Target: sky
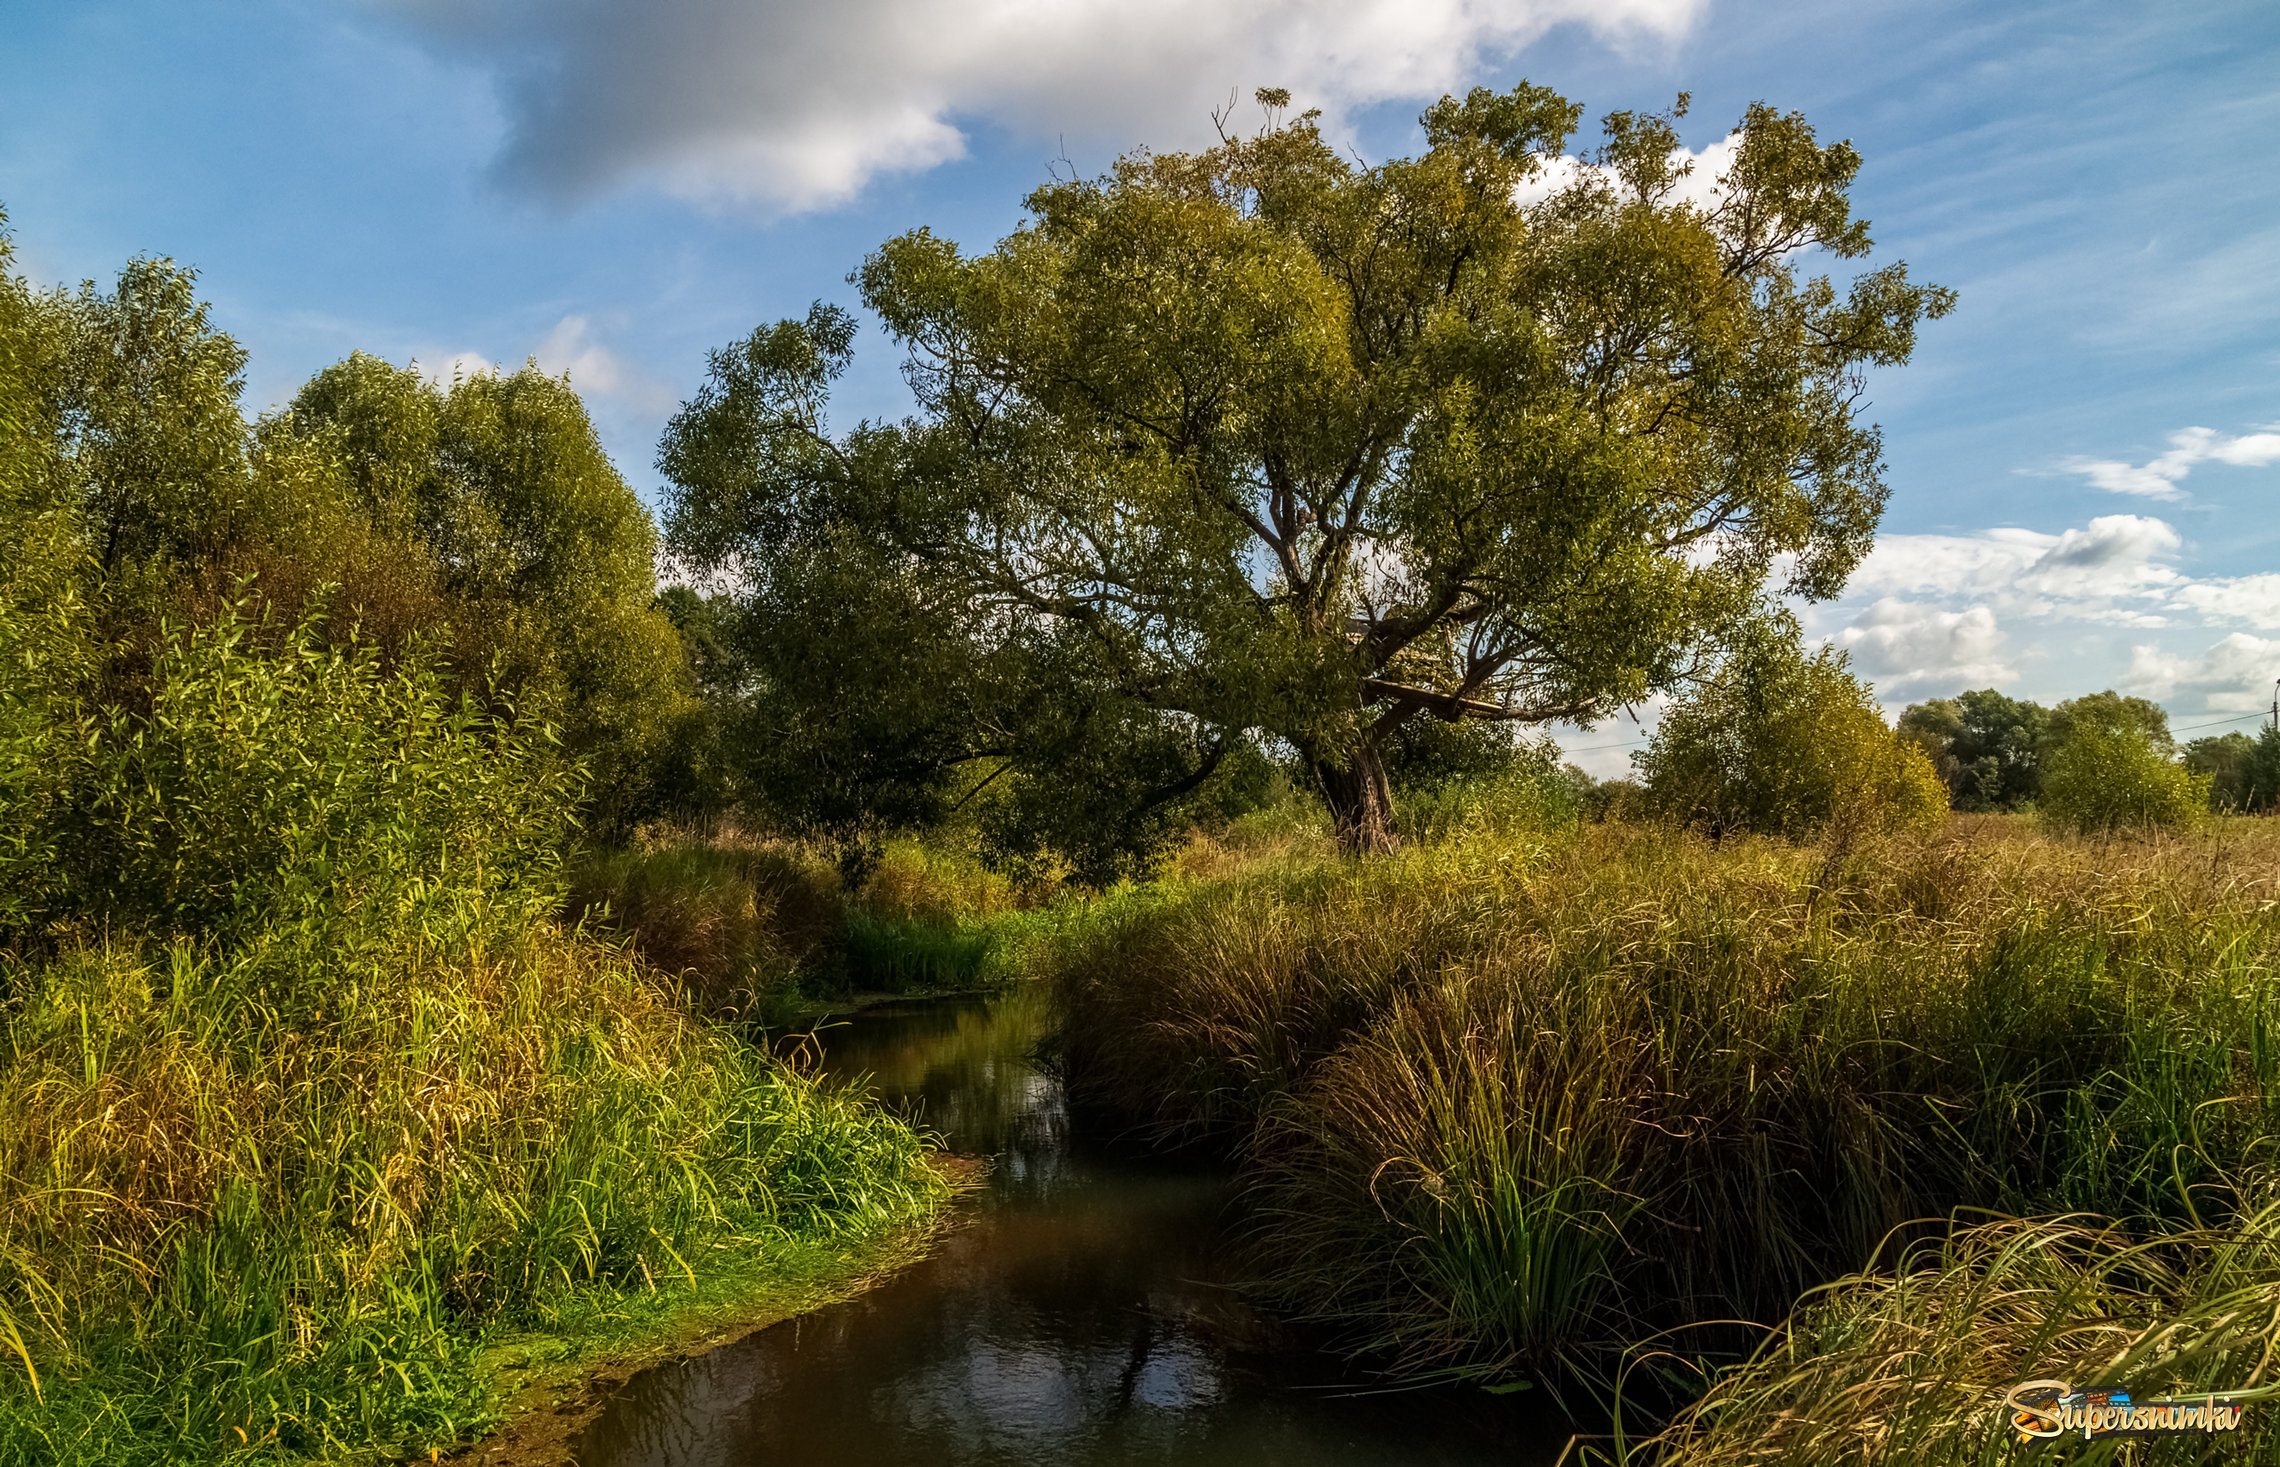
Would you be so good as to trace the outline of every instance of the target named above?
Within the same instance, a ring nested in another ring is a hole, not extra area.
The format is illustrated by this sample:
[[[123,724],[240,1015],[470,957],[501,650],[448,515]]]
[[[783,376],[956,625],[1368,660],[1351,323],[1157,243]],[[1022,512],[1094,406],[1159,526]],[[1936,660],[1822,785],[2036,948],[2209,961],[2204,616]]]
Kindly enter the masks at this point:
[[[251,351],[247,410],[279,405],[315,370],[358,349],[441,374],[534,358],[580,388],[621,471],[654,503],[657,433],[703,377],[706,352],[821,299],[855,305],[846,274],[878,243],[915,226],[982,249],[1019,223],[1022,197],[1055,169],[1097,173],[1128,147],[1192,147],[1209,139],[1212,110],[1261,86],[1284,86],[1365,160],[1417,151],[1419,110],[1444,91],[1538,81],[1600,113],[1693,101],[1681,132],[1692,150],[1716,145],[1752,101],[1798,111],[1865,157],[1853,198],[1887,260],[1960,292],[1956,313],[1925,328],[1913,363],[1875,378],[1867,415],[1883,427],[1891,495],[1879,543],[1839,601],[1801,608],[1810,635],[1842,646],[1888,708],[1985,685],[2046,702],[2111,687],[2161,700],[2185,738],[2254,727],[2280,666],[2280,4],[1709,0],[386,0],[129,3],[0,3],[0,186],[21,272],[40,283],[107,280],[135,254],[166,255],[197,269],[216,318]],[[896,353],[874,329],[833,406],[840,424],[905,410]],[[1560,737],[1595,774],[1621,774],[1653,709]]]

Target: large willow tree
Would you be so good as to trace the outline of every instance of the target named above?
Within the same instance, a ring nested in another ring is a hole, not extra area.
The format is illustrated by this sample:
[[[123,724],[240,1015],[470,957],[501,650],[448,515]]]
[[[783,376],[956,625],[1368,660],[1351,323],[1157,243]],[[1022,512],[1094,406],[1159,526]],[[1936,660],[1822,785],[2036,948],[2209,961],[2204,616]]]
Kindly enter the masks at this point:
[[[1579,107],[1526,84],[1431,107],[1423,155],[1359,167],[1269,91],[1267,126],[1196,154],[1126,156],[1105,178],[1053,182],[1029,196],[1030,221],[987,254],[969,255],[922,229],[886,243],[855,275],[864,302],[905,349],[918,415],[834,436],[822,408],[853,343],[853,319],[826,306],[713,355],[711,380],[674,420],[661,449],[677,554],[737,585],[763,709],[757,730],[794,804],[820,819],[923,817],[985,766],[999,779],[1007,838],[1077,850],[1133,839],[1261,732],[1297,750],[1354,848],[1391,844],[1385,741],[1414,717],[1588,721],[1681,678],[1705,635],[1750,611],[1774,573],[1790,594],[1833,596],[1870,543],[1885,497],[1878,430],[1858,420],[1865,370],[1906,360],[1919,322],[1953,303],[1894,263],[1839,284],[1801,267],[1864,257],[1871,239],[1847,200],[1860,158],[1847,143],[1821,147],[1803,118],[1752,107],[1714,196],[1693,200],[1671,117],[1614,113],[1589,158],[1563,158]]]

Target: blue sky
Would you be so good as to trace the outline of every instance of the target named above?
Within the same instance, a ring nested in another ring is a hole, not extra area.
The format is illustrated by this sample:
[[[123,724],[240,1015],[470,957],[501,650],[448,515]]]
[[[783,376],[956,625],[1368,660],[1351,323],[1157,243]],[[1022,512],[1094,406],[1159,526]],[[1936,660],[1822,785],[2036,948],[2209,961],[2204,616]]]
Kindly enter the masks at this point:
[[[309,373],[357,348],[435,368],[537,357],[585,391],[620,468],[647,493],[657,430],[701,376],[704,352],[821,298],[853,302],[843,276],[877,242],[919,223],[974,247],[1003,234],[1056,157],[1091,172],[1128,146],[1198,143],[1214,102],[1285,84],[1370,158],[1410,151],[1419,106],[1444,90],[1532,78],[1601,112],[1694,94],[1687,144],[1714,145],[1751,100],[1797,109],[1866,156],[1855,197],[1886,258],[1961,291],[1957,314],[1927,329],[1915,363],[1874,383],[1893,487],[1884,540],[1843,601],[1808,612],[1892,704],[1989,684],[2048,701],[2112,685],[2163,699],[2179,726],[2249,719],[2280,673],[2280,7],[2272,4],[1793,4],[1743,0],[843,0],[390,0],[386,3],[17,4],[0,37],[0,186],[23,272],[42,282],[105,278],[133,253],[168,254],[199,269],[220,321],[252,351],[249,410],[283,401]],[[892,351],[872,337],[840,399],[842,419],[900,410]],[[1601,773],[1619,771],[1635,729],[1620,723],[1569,739]]]

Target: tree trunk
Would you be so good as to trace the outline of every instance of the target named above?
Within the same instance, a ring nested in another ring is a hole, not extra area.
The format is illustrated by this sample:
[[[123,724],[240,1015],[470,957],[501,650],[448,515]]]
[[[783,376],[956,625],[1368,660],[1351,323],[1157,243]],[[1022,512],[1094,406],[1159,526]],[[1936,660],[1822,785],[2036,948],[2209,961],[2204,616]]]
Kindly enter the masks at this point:
[[[1365,745],[1352,750],[1343,768],[1320,759],[1311,761],[1316,779],[1333,816],[1335,832],[1342,847],[1352,853],[1392,852],[1400,841],[1394,827],[1394,802],[1382,759],[1377,748]]]

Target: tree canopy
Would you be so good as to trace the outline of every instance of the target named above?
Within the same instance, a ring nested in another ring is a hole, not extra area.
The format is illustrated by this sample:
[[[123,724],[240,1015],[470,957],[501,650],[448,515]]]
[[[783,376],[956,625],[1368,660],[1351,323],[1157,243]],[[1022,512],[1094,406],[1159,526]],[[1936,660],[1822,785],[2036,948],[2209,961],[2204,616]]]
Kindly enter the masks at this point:
[[[2032,803],[2039,788],[2040,762],[2050,737],[2050,712],[2038,704],[2005,696],[1994,689],[1982,689],[1907,707],[1899,722],[1899,732],[1924,750],[1950,791],[1952,808],[1965,811],[2015,810]]]
[[[735,585],[761,691],[756,716],[810,823],[845,825],[942,809],[985,766],[1006,801],[1038,815],[1006,838],[1144,850],[1155,821],[1263,737],[1296,751],[1354,847],[1392,843],[1386,745],[1412,719],[1590,720],[1683,677],[1705,632],[1751,614],[1769,573],[1805,597],[1834,595],[1870,542],[1884,499],[1879,433],[1857,417],[1866,370],[1907,360],[1918,324],[1953,302],[1891,263],[1840,285],[1800,264],[1861,259],[1872,242],[1847,200],[1860,157],[1793,115],[1753,106],[1711,204],[1684,197],[1674,117],[1617,112],[1573,181],[1553,186],[1580,108],[1543,87],[1444,99],[1424,113],[1425,153],[1364,167],[1266,91],[1267,125],[1196,154],[1129,154],[1104,178],[1056,180],[1029,196],[1027,222],[990,251],[971,255],[923,228],[887,242],[855,272],[862,300],[904,350],[917,415],[834,433],[824,409],[851,355],[854,318],[826,305],[723,350],[661,444],[671,550],[688,567]]]
[[[2184,749],[2183,764],[2193,773],[2210,777],[2212,805],[2218,809],[2243,813],[2266,813],[2280,805],[2280,729],[2266,724],[2253,739],[2241,731],[2195,739]]]
[[[501,674],[508,688],[561,725],[568,745],[590,761],[604,817],[639,814],[643,765],[658,756],[695,704],[684,651],[671,619],[656,601],[654,524],[603,450],[574,388],[530,366],[511,374],[478,373],[439,387],[416,373],[359,353],[318,373],[295,398],[289,413],[292,432],[320,443],[344,472],[355,506],[379,531],[415,545],[433,574],[461,666]]]
[[[2085,705],[2046,763],[2039,815],[2057,828],[2083,834],[2108,835],[2188,826],[2210,813],[2212,776],[2195,772],[2174,757],[2163,717],[2158,740],[2140,709],[2128,707],[2145,700],[2117,698],[2110,693],[2072,701]]]
[[[170,640],[164,626],[231,618],[245,602],[253,631],[276,641],[304,617],[336,644],[361,639],[393,659],[416,637],[449,654],[460,685],[553,722],[594,770],[595,812],[607,823],[641,815],[659,799],[659,761],[696,702],[679,634],[655,601],[655,525],[604,453],[574,388],[537,370],[467,376],[445,387],[360,353],[317,374],[285,412],[249,425],[239,409],[246,355],[197,298],[195,274],[163,258],[130,261],[110,289],[36,291],[10,273],[0,247],[0,525],[23,556],[0,589],[0,618],[69,602],[77,607],[72,660],[94,704],[144,706],[154,694],[152,658]]]

